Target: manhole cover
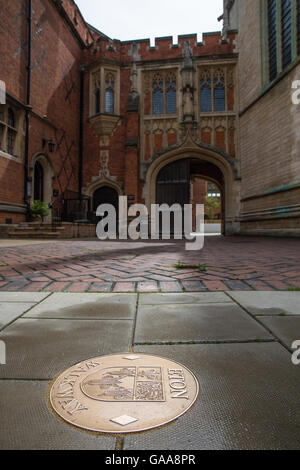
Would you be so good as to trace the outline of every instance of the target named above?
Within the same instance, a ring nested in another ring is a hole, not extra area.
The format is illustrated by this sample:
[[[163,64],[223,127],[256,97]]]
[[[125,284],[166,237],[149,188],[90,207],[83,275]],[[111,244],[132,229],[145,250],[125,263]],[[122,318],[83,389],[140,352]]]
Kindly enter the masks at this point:
[[[50,403],[57,414],[70,424],[87,430],[106,433],[129,433],[143,431],[167,424],[185,413],[193,404],[198,396],[199,388],[197,380],[191,371],[182,365],[167,359],[156,356],[141,354],[127,354],[105,356],[84,361],[74,366],[60,374],[53,384],[50,391]]]

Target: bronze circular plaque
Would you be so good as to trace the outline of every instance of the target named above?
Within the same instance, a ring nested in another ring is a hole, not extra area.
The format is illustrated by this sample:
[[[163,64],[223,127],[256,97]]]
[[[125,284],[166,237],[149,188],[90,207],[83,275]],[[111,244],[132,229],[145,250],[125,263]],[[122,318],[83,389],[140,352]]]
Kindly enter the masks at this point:
[[[199,392],[199,386],[197,380],[191,371],[182,365],[168,359],[150,355],[127,353],[100,357],[84,361],[66,370],[56,378],[50,390],[50,403],[56,413],[68,423],[86,430],[107,433],[130,433],[148,430],[169,423],[183,414],[194,404]]]

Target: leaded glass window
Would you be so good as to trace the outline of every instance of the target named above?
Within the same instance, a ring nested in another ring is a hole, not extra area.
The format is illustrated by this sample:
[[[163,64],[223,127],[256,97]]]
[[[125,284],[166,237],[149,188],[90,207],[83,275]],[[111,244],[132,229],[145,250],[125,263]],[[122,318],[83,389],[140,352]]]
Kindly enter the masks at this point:
[[[281,0],[281,11],[282,15],[281,22],[282,46],[282,66],[284,70],[292,61],[292,0]]]
[[[12,129],[8,128],[7,131],[7,153],[13,155],[14,153],[15,134],[15,133]]]
[[[297,0],[297,11],[296,15],[297,31],[297,52],[299,56],[300,54],[300,0]]]
[[[212,96],[211,83],[211,79],[209,78],[206,80],[202,79],[200,82],[200,104],[201,112],[211,112],[212,110]]]
[[[166,82],[166,113],[169,114],[176,114],[177,110],[177,102],[176,83],[176,79],[173,75],[173,77],[167,77]]]
[[[13,110],[10,108],[8,108],[8,115],[7,124],[12,127],[15,128],[15,116]]]
[[[225,98],[225,88],[224,77],[219,78],[221,79],[215,78],[214,81],[214,110],[217,111],[225,111],[225,105],[226,107]]]
[[[268,0],[268,40],[269,62],[269,77],[271,81],[276,78],[277,74],[277,15],[276,0]]]
[[[105,85],[105,112],[108,113],[113,114],[114,112],[114,92],[115,84],[113,75],[110,73],[106,76]]]
[[[163,102],[163,83],[162,81],[158,82],[155,81],[153,84],[153,114],[160,115],[158,114],[163,114],[164,109]]]

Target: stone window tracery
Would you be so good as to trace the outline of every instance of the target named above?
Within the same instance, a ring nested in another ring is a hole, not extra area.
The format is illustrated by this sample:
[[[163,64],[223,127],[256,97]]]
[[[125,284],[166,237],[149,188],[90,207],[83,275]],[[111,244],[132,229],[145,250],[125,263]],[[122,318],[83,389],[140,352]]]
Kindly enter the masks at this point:
[[[144,110],[146,115],[152,114],[154,115],[173,114],[177,114],[177,81],[176,72],[172,71],[163,71],[159,72],[146,73],[144,77],[144,85],[145,103]]]
[[[120,73],[118,69],[110,68],[109,69],[102,65],[90,73],[90,117],[100,114],[119,114],[120,110]]]
[[[211,112],[226,111],[226,94],[225,73],[223,69],[219,68],[215,70],[207,69],[203,70],[200,74],[200,112]]]

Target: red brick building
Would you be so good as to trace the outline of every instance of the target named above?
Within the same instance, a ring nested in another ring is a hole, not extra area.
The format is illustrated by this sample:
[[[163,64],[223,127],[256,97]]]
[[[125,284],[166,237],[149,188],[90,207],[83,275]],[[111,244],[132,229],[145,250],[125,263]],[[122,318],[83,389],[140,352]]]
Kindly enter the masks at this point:
[[[241,170],[242,155],[239,133],[239,43],[237,31],[240,25],[236,9],[236,2],[225,2],[223,33],[204,33],[202,42],[197,42],[197,35],[178,36],[178,44],[174,44],[171,37],[156,38],[154,47],[150,47],[150,40],[124,41],[112,40],[86,23],[73,0],[13,0],[9,3],[0,0],[1,12],[0,80],[6,84],[6,104],[0,105],[0,224],[18,223],[26,220],[30,203],[38,199],[53,204],[53,213],[59,213],[63,220],[93,220],[95,209],[100,202],[112,202],[117,205],[119,195],[128,195],[128,204],[141,201],[149,207],[153,203],[189,203],[191,180],[196,177],[204,179],[216,185],[222,194],[224,230],[228,234],[240,232],[241,227],[241,188],[246,186]]]

